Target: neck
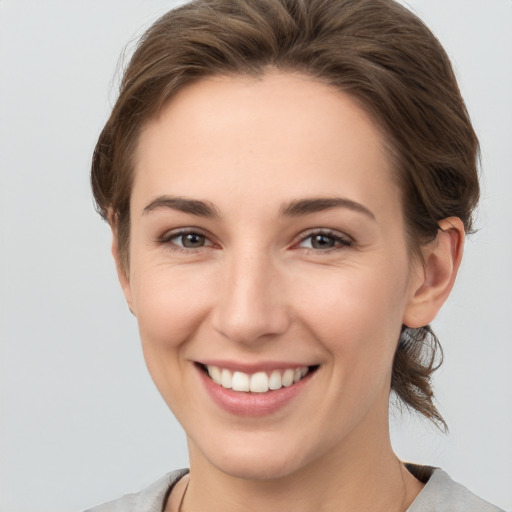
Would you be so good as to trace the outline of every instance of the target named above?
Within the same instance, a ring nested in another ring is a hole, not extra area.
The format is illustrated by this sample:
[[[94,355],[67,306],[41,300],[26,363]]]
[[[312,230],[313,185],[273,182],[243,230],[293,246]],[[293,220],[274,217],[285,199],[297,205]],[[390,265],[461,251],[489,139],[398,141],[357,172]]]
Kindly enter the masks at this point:
[[[183,505],[182,512],[190,510],[201,510],[209,512],[249,512],[293,510],[297,512],[324,511],[351,512],[355,510],[390,511],[405,511],[423,487],[403,466],[392,451],[387,425],[380,437],[360,435],[360,430],[356,439],[347,439],[346,443],[297,471],[280,478],[269,480],[250,480],[229,475],[215,467],[197,453],[193,444],[189,442],[191,467],[189,487]]]

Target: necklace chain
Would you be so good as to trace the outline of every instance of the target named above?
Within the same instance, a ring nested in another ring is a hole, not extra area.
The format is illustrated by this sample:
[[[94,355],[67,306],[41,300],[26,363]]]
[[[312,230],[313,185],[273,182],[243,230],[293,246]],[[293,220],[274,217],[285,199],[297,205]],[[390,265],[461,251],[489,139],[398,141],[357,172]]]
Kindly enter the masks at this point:
[[[187,492],[190,478],[188,478],[186,484],[186,486],[181,497],[178,507],[177,512],[182,512],[182,507],[186,493]]]
[[[404,508],[405,504],[406,496],[406,487],[402,470],[403,467],[401,461],[400,464],[400,469],[402,484],[402,489],[403,493],[402,498],[402,502],[400,508],[401,512],[405,510]],[[186,494],[188,489],[190,478],[188,478],[186,484],[185,488],[180,499],[179,506],[178,504],[177,512],[183,512],[182,508]]]

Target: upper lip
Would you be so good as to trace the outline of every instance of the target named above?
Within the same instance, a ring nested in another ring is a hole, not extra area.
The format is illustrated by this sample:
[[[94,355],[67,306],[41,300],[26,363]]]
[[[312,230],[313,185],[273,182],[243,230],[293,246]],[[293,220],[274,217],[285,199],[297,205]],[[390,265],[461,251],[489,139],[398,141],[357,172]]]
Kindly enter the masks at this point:
[[[284,370],[289,368],[293,369],[314,366],[310,364],[302,362],[278,361],[263,361],[255,363],[240,362],[229,360],[207,359],[205,360],[195,361],[199,364],[206,366],[215,366],[223,369],[227,369],[233,371],[238,371],[249,374],[263,371]]]

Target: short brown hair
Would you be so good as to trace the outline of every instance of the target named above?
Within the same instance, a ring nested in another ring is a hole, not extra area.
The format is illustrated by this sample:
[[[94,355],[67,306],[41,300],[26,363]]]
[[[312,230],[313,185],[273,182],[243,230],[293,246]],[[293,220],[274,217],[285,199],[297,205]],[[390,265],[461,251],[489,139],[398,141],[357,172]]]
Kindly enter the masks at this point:
[[[133,158],[141,128],[158,113],[177,90],[194,81],[214,74],[261,75],[269,68],[302,73],[334,86],[355,98],[371,115],[386,137],[402,192],[404,217],[412,250],[437,236],[439,220],[452,216],[460,217],[468,233],[472,231],[472,213],[478,201],[478,143],[448,58],[440,43],[419,18],[393,0],[196,0],[169,12],[154,23],[141,39],[123,76],[118,99],[97,143],[92,162],[91,181],[98,212],[115,224],[122,263],[127,269],[130,223],[130,198],[133,175]],[[413,329],[403,327],[394,362],[391,387],[401,400],[441,426],[447,427],[434,404],[430,378],[436,367],[436,354],[442,353],[439,343],[429,326]]]

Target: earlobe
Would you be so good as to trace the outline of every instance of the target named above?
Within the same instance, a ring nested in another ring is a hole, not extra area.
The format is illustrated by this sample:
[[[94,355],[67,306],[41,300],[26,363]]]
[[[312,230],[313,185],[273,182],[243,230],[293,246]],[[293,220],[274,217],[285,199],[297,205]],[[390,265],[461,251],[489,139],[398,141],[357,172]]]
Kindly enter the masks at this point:
[[[413,328],[425,326],[432,322],[452,290],[462,257],[465,233],[462,221],[456,217],[450,217],[439,222],[439,228],[437,238],[422,248],[423,258],[423,264],[419,263],[419,267],[410,299],[404,314],[403,324]]]
[[[128,272],[123,263],[120,253],[117,232],[117,228],[113,218],[113,214],[109,213],[108,219],[112,234],[112,242],[111,251],[115,262],[118,278],[130,312],[135,315],[133,305],[130,282],[130,278]]]

